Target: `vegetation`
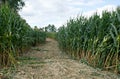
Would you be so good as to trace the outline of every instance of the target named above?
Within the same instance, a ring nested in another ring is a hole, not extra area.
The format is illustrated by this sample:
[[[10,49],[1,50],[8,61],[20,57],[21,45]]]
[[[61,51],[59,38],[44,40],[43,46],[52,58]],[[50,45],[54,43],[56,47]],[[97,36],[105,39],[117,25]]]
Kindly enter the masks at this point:
[[[36,25],[32,32],[29,33],[31,33],[30,36],[33,40],[32,45],[35,46],[41,43],[44,43],[46,39],[46,33],[42,30],[38,28],[37,29]]]
[[[119,6],[116,10],[111,12],[105,11],[102,12],[102,16],[101,16],[96,13],[92,16],[88,18],[87,18],[83,16],[78,17],[75,19],[70,19],[66,24],[59,28],[58,33],[58,40],[60,48],[68,54],[75,58],[82,59],[83,61],[83,59],[87,61],[87,63],[94,67],[98,67],[102,69],[111,70],[117,73],[119,73],[120,71],[120,8]]]
[[[50,38],[55,39],[56,41],[57,37],[57,32],[46,32],[47,37]]]
[[[116,11],[109,12],[107,11],[103,11],[101,16],[96,13],[92,16],[88,18],[87,18],[83,16],[78,17],[75,19],[70,19],[66,24],[59,28],[58,32],[57,34],[57,30],[54,25],[50,25],[50,24],[46,27],[45,28],[45,32],[42,28],[38,29],[36,25],[35,28],[31,28],[29,24],[18,14],[18,11],[25,5],[23,1],[21,0],[1,0],[0,9],[0,69],[2,65],[3,66],[8,66],[13,65],[17,63],[17,59],[19,55],[25,53],[25,51],[32,46],[35,46],[41,43],[45,43],[46,36],[50,38],[56,39],[56,35],[58,36],[58,40],[61,50],[72,56],[73,58],[80,59],[84,62],[94,67],[98,67],[102,69],[111,70],[117,73],[120,73],[120,7],[117,8]]]
[[[8,4],[10,8],[16,10],[14,11],[19,11],[21,8],[22,10],[22,8],[25,4],[23,0],[1,0],[1,4],[3,5]]]
[[[45,31],[48,38],[56,39],[57,37],[57,29],[54,25],[50,25],[49,23],[49,25],[45,27]]]
[[[49,25],[45,27],[45,32],[56,32],[57,30],[55,26],[54,25],[50,25],[49,23]]]
[[[16,59],[19,55],[20,54],[24,53],[29,47],[36,45],[39,43],[41,43],[45,42],[46,35],[45,32],[40,30],[36,28],[32,29],[26,22],[25,20],[21,18],[19,14],[13,9],[11,8],[7,5],[2,5],[0,8],[0,67],[3,66],[8,66],[16,63]]]

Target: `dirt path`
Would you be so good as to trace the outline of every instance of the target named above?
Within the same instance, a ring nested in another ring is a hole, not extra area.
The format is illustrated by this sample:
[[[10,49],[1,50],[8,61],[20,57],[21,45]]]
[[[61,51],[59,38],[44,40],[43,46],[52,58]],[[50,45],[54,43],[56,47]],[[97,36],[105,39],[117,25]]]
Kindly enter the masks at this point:
[[[46,44],[36,47],[32,48],[32,51],[23,57],[21,58],[22,62],[18,68],[14,77],[14,79],[120,79],[120,77],[118,78],[115,74],[108,72],[98,70],[88,66],[75,60],[70,59],[68,56],[62,54],[58,47],[58,43],[55,41],[51,39],[47,39],[47,40]]]

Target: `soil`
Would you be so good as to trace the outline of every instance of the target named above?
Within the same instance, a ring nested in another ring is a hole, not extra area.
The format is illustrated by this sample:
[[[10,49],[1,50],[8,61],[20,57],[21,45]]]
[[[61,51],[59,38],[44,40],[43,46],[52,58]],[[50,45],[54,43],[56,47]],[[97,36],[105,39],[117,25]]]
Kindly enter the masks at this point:
[[[45,44],[37,46],[38,47],[33,47],[29,52],[22,57],[20,59],[19,66],[18,66],[16,71],[13,77],[13,79],[120,79],[120,77],[113,73],[106,71],[101,71],[100,69],[96,69],[85,64],[80,62],[81,61],[71,59],[70,57],[60,51],[57,41],[53,40],[54,39],[47,38],[47,40]]]

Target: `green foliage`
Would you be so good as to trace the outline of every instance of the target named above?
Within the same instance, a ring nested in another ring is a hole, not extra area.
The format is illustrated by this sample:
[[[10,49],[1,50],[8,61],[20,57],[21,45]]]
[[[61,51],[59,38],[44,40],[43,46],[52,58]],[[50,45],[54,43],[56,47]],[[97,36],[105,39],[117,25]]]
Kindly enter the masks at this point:
[[[45,31],[48,38],[56,39],[57,31],[56,33],[57,29],[54,25],[50,25],[49,23],[49,25],[45,27]]]
[[[6,5],[2,5],[0,8],[0,66],[4,66],[14,64],[16,63],[16,59],[15,58],[24,52],[25,52],[25,50],[34,44],[45,42],[45,38],[46,38],[45,32],[39,30],[33,29],[28,25],[24,19],[22,19],[18,13],[14,11]]]
[[[92,16],[88,18],[87,18],[83,16],[78,17],[75,19],[70,19],[66,24],[59,28],[58,33],[58,41],[61,49],[73,57],[80,58],[78,59],[83,59],[87,60],[87,62],[91,65],[95,67],[103,68],[104,69],[108,69],[112,70],[116,72],[120,72],[119,68],[118,67],[120,63],[120,8],[119,6],[116,10],[116,11],[111,12],[105,11],[102,12],[102,17],[96,13]]]
[[[25,4],[23,0],[1,0],[1,3],[4,4],[8,4],[10,8],[15,10],[16,11],[21,10],[19,9],[23,9],[22,8]]]
[[[55,32],[46,32],[46,34],[48,38],[57,39],[57,33]]]
[[[49,25],[45,27],[45,31],[48,32],[56,32],[57,29],[56,28],[54,25],[50,25],[49,23]]]
[[[30,33],[32,34],[30,34],[32,39],[33,39],[32,45],[34,46],[40,43],[44,43],[46,38],[46,33],[44,31],[40,31],[40,29],[33,29]]]

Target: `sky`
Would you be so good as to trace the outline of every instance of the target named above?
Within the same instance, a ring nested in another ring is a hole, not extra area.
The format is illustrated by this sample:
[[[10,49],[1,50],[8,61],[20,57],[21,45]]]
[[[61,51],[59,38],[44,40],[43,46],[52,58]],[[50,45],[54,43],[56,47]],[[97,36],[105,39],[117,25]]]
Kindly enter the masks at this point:
[[[49,24],[53,24],[58,28],[67,22],[70,18],[74,18],[82,14],[84,16],[88,17],[92,15],[96,12],[98,12],[98,14],[101,14],[103,10],[107,10],[110,11],[115,10],[117,6],[120,6],[120,1],[118,0],[23,0],[25,1],[25,5],[22,10],[19,11],[19,15],[20,14],[22,18],[24,18],[31,27],[32,27],[36,26],[40,28],[43,27],[47,26]]]

